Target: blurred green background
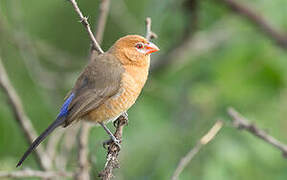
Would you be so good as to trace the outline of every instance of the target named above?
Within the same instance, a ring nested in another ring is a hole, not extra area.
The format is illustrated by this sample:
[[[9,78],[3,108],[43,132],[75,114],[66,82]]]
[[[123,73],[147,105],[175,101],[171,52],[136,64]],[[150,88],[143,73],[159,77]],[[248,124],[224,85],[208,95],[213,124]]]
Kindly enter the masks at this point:
[[[111,6],[102,46],[105,51],[119,38],[127,34],[145,34],[144,20],[149,15],[152,19],[152,29],[160,37],[153,42],[161,48],[160,52],[152,56],[152,63],[172,58],[170,63],[152,71],[143,92],[137,102],[129,111],[129,125],[125,128],[124,137],[120,159],[121,168],[116,171],[116,179],[159,180],[169,179],[174,171],[181,157],[187,153],[218,119],[223,119],[227,124],[214,140],[203,149],[191,162],[179,177],[183,180],[252,180],[287,180],[287,160],[282,157],[280,151],[249,134],[233,128],[230,124],[230,118],[226,112],[227,107],[233,106],[247,118],[283,142],[287,142],[287,50],[279,46],[252,23],[245,18],[235,13],[220,0],[214,1],[176,0],[147,0],[143,1],[127,0],[113,0]],[[62,0],[41,1],[37,0],[22,1],[12,0],[0,0],[0,55],[11,80],[22,100],[26,111],[38,132],[42,131],[56,116],[65,95],[72,86],[79,73],[87,62],[89,49],[89,39],[72,7],[68,1]],[[0,90],[0,170],[14,170],[17,161],[28,146],[19,127],[14,118],[10,108],[7,104],[5,95]],[[252,0],[236,0],[257,11],[276,29],[287,32],[287,0]],[[101,146],[102,141],[108,137],[101,128],[93,128],[89,142],[92,162],[91,172],[94,177],[104,166],[106,152]],[[96,24],[99,1],[78,0],[79,6],[88,18],[93,28]],[[39,169],[33,156],[25,162],[24,167]],[[76,168],[76,152],[70,154],[69,169]]]

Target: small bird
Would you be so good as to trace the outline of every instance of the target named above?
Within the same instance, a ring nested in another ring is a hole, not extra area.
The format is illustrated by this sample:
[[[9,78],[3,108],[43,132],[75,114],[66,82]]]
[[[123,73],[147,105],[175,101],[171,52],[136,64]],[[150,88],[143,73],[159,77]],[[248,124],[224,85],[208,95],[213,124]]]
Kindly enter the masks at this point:
[[[72,123],[80,120],[84,120],[100,124],[109,135],[114,142],[118,144],[119,142],[104,124],[108,122],[116,120],[121,115],[127,111],[135,102],[141,91],[147,79],[150,63],[150,54],[160,50],[157,46],[152,43],[147,41],[144,37],[137,35],[128,35],[117,40],[113,46],[106,52],[99,55],[89,62],[80,75],[72,89],[65,100],[55,121],[35,140],[24,154],[16,166],[20,166],[30,153],[56,128],[60,126],[66,127]]]

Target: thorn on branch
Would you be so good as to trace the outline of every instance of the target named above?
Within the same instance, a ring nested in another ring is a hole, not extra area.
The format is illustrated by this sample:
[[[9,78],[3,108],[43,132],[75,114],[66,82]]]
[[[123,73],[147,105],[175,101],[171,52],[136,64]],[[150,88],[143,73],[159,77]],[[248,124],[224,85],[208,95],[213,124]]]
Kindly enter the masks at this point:
[[[95,38],[93,33],[92,32],[90,25],[88,21],[88,18],[83,15],[77,4],[76,0],[69,0],[69,1],[72,5],[76,13],[79,15],[80,21],[83,25],[88,33],[92,43],[92,50],[94,50],[99,54],[105,53],[104,52],[101,48],[99,44]]]

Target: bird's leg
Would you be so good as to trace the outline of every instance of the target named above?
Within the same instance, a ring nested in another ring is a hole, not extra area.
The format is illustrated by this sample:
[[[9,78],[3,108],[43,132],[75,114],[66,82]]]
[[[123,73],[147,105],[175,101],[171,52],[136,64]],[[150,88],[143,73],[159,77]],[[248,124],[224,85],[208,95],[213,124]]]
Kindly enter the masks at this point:
[[[104,142],[103,145],[105,147],[107,146],[105,145],[111,144],[109,143],[114,142],[120,149],[120,142],[113,134],[106,126],[103,122],[98,123],[101,125],[108,134],[110,137],[110,139]]]

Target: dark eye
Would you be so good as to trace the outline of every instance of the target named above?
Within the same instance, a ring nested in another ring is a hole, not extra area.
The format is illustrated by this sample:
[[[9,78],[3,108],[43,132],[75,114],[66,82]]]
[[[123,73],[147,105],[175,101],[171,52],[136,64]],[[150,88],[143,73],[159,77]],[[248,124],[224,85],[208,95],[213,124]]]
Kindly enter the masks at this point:
[[[136,45],[137,50],[138,49],[142,49],[143,48],[143,44],[141,43],[137,44]]]

